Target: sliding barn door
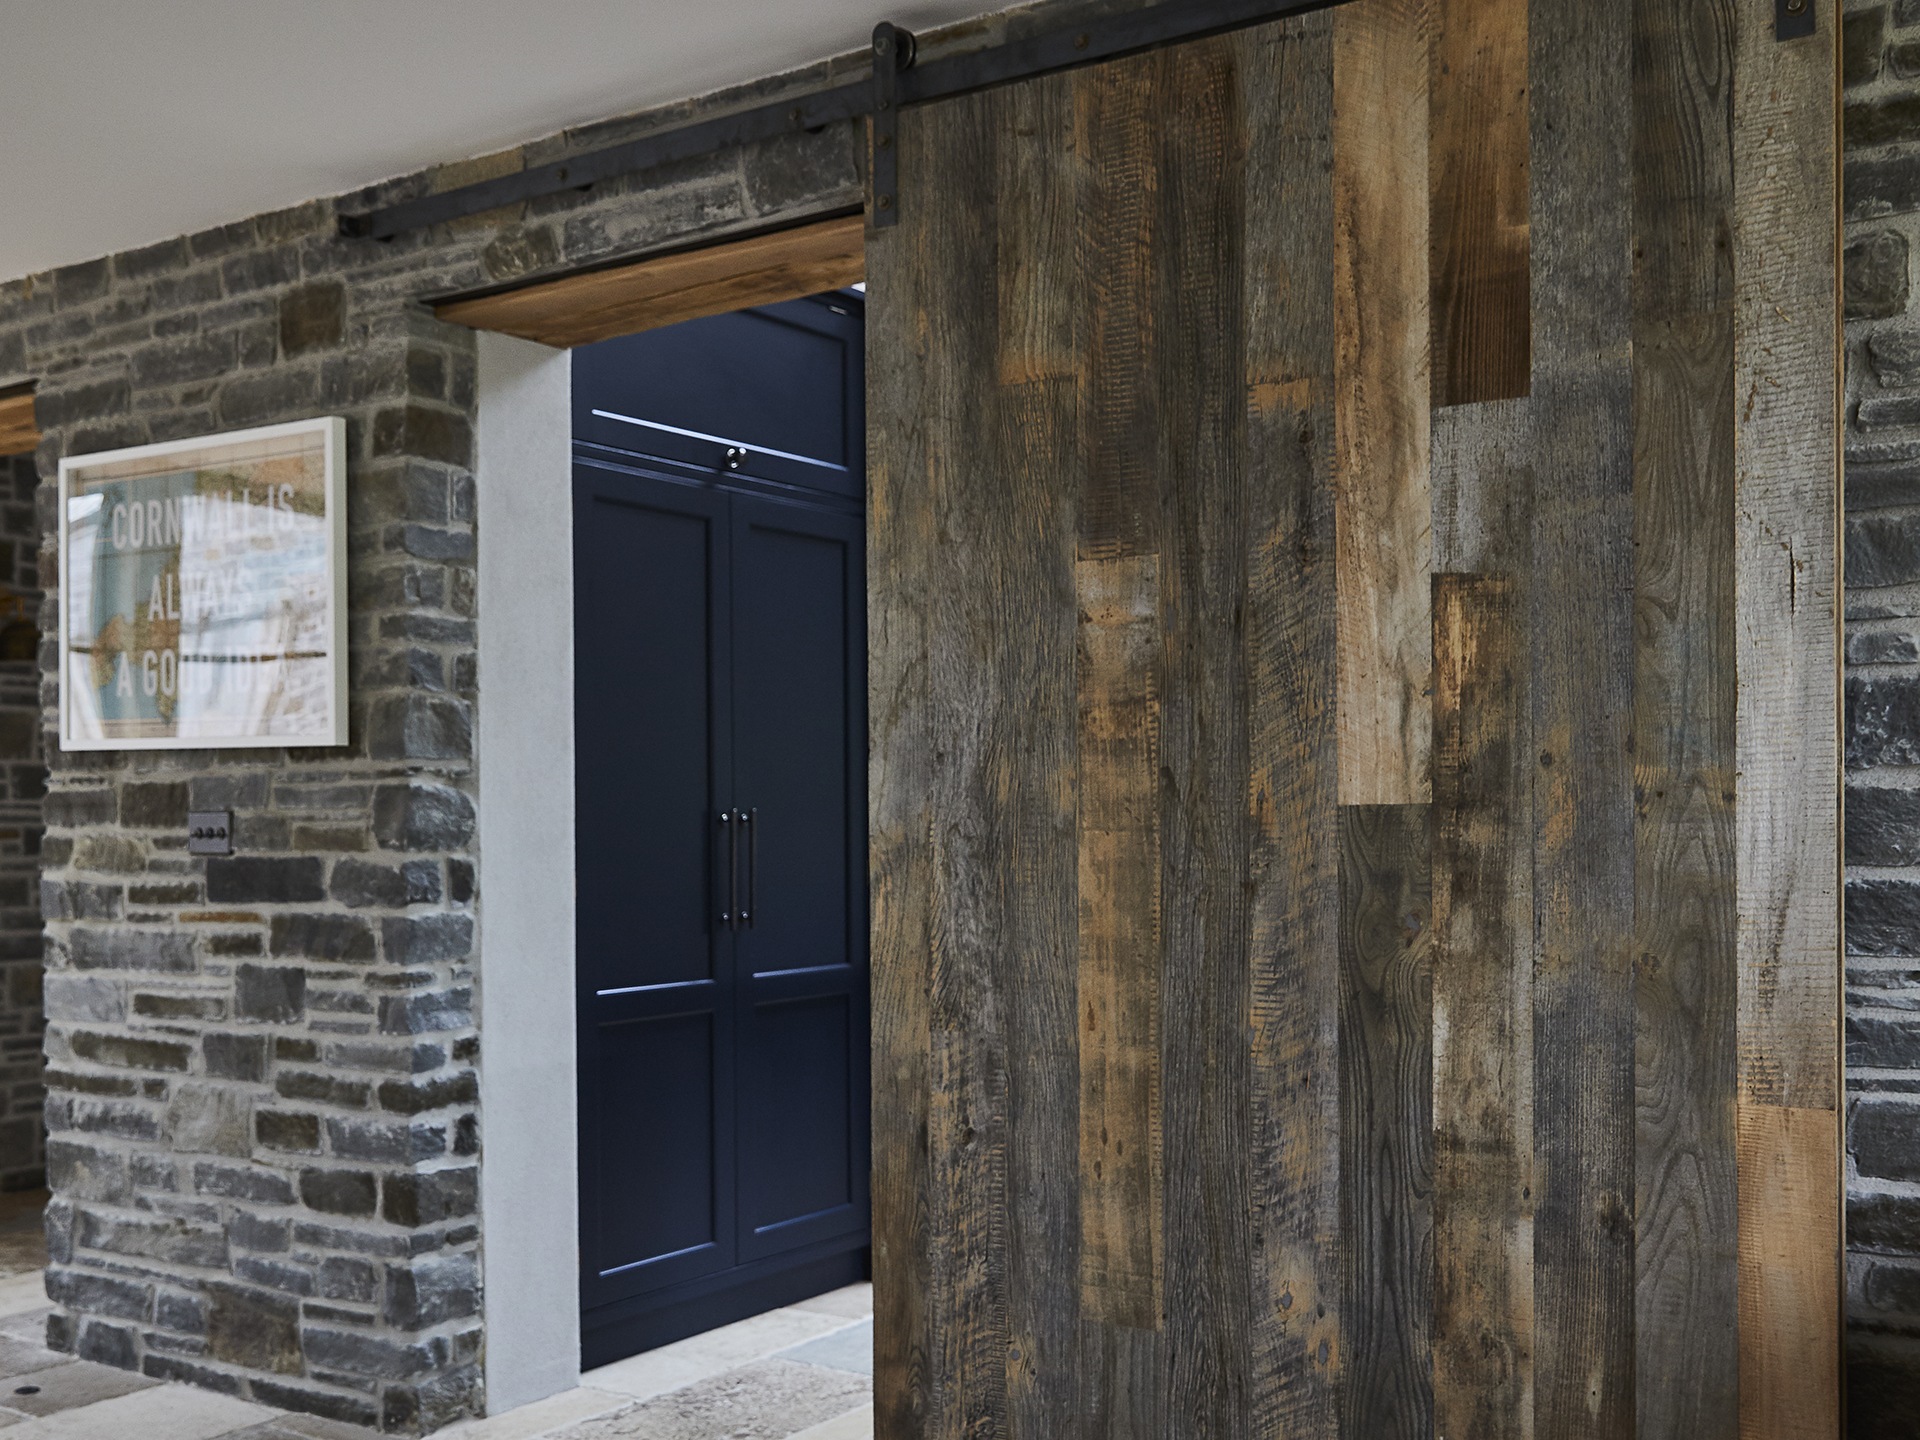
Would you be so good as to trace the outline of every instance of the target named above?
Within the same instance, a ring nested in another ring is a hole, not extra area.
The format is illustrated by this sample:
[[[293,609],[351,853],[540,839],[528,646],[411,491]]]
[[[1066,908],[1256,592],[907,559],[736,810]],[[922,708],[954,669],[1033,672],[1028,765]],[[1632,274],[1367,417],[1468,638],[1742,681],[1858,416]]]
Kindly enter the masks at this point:
[[[883,1440],[1479,1440],[1727,1440],[1838,1434],[1839,1228],[1833,7],[1810,38],[1778,40],[1759,0],[1357,0],[1336,9],[906,111],[899,127],[899,223],[870,236],[870,593],[877,1435]]]

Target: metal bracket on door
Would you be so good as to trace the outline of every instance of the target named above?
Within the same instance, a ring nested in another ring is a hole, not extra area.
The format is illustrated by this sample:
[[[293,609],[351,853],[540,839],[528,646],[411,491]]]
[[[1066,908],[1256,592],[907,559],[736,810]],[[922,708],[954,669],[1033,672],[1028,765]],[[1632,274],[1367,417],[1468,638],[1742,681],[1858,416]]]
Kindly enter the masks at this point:
[[[1775,41],[1784,41],[1810,36],[1816,33],[1815,0],[1775,0]]]
[[[870,141],[867,171],[869,221],[875,229],[895,226],[898,218],[898,148],[899,74],[913,63],[916,42],[912,33],[884,21],[875,26],[872,39],[872,106],[869,128]]]
[[[720,923],[729,929],[736,929],[743,924],[752,929],[757,905],[757,844],[758,824],[757,807],[749,810],[730,809],[719,812],[718,821],[726,837],[727,903],[720,915]],[[740,904],[739,885],[739,843],[742,830],[747,834],[748,856],[747,902],[744,907]]]

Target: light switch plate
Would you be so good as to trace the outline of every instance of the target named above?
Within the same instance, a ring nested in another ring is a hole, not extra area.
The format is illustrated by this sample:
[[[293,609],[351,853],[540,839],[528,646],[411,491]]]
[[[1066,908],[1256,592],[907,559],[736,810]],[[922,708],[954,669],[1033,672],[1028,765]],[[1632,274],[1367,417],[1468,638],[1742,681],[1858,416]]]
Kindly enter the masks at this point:
[[[204,812],[188,812],[188,853],[194,855],[224,856],[232,854],[232,811],[208,811]]]

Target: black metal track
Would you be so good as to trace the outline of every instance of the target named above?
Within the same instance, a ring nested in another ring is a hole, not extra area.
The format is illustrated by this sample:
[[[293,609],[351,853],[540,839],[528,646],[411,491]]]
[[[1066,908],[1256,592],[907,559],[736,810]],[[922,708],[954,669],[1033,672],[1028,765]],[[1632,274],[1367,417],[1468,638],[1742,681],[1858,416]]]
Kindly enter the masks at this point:
[[[817,129],[874,113],[875,81],[861,80],[685,125],[492,179],[358,214],[341,214],[339,224],[342,235],[387,239],[503,206],[520,203],[734,147]],[[921,104],[1326,7],[1336,0],[1171,0],[1167,3],[912,66],[896,75],[895,90],[899,106]]]

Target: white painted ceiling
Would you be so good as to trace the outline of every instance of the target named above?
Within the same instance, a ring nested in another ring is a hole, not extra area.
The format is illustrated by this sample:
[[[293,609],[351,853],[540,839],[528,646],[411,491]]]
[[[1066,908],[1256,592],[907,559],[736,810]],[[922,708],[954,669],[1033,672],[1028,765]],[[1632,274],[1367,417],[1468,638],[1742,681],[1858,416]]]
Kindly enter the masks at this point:
[[[529,140],[565,128],[751,79],[862,46],[880,18],[915,28],[1000,8],[1006,0],[746,0],[0,0],[0,280],[120,251]]]

